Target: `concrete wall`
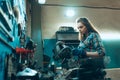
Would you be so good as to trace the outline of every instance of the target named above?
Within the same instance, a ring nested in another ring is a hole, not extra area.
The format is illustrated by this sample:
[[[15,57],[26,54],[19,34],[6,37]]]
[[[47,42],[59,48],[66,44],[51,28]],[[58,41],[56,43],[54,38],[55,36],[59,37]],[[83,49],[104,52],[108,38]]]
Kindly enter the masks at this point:
[[[42,12],[41,17],[42,21],[42,28],[43,38],[49,38],[54,37],[55,30],[56,32],[60,26],[75,26],[75,22],[76,18],[81,17],[86,17],[90,19],[91,21],[101,34],[104,33],[110,33],[111,31],[114,32],[119,33],[120,28],[119,25],[120,18],[119,12],[120,14],[120,8],[119,10],[120,4],[119,6],[120,1],[118,0],[114,1],[114,2],[111,0],[108,1],[104,0],[101,1],[97,0],[92,0],[88,1],[84,0],[74,0],[76,1],[68,0],[62,0],[58,1],[54,0],[45,1],[47,2],[45,3],[49,5],[43,5],[42,8]],[[73,17],[67,17],[66,18],[65,13],[67,9],[73,9],[75,12],[75,16]],[[57,4],[59,5],[54,5]]]

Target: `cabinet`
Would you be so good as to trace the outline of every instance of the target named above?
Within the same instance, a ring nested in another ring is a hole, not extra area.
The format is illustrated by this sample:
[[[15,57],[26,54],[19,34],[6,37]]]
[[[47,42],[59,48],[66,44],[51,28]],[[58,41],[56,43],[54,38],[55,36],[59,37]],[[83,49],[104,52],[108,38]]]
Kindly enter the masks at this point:
[[[67,32],[57,31],[56,33],[56,37],[57,41],[64,41],[66,45],[73,46],[73,47],[77,47],[79,43],[79,39],[78,38],[79,32]]]

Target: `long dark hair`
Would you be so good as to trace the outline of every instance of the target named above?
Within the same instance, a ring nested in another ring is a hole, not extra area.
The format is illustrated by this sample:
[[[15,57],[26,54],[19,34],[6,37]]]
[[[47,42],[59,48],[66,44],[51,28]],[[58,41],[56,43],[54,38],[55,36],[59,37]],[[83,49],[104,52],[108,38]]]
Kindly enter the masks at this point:
[[[85,25],[89,33],[90,32],[94,32],[99,33],[97,31],[92,24],[93,23],[89,23],[91,22],[86,18],[79,18],[77,21],[77,23],[81,22],[82,23]]]
[[[92,24],[87,18],[78,18],[76,22],[79,23],[80,22],[86,26],[88,33],[93,32],[98,33],[98,32]],[[85,33],[84,35],[81,34],[80,38],[81,36],[81,40],[84,40],[86,37]]]

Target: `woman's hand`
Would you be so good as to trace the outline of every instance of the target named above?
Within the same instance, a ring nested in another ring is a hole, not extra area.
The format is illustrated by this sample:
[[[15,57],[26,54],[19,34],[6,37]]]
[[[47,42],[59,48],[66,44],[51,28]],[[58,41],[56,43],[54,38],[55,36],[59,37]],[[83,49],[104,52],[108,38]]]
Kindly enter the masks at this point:
[[[86,51],[82,48],[75,48],[71,50],[73,51],[72,52],[73,56],[81,56],[79,57],[85,58],[86,56]]]

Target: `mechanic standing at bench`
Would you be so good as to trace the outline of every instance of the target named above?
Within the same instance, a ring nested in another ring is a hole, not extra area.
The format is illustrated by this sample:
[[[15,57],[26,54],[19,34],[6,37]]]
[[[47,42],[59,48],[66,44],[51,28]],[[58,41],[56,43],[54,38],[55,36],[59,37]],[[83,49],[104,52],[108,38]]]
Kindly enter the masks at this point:
[[[101,38],[98,32],[95,28],[90,22],[87,18],[78,18],[76,22],[77,24],[77,28],[79,31],[79,36],[80,42],[78,46],[78,48],[74,48],[72,51],[73,56],[77,56],[81,59],[84,59],[82,63],[81,61],[82,66],[80,66],[84,69],[80,69],[79,74],[79,79],[82,80],[80,79],[89,80],[84,78],[89,78],[90,76],[96,79],[97,77],[97,79],[100,78],[100,80],[102,79],[103,80],[105,75],[106,75],[106,72],[102,71],[100,71],[104,69],[104,61],[103,59],[105,55],[105,49],[102,42]],[[93,80],[92,78],[91,80]]]
[[[79,31],[79,35],[80,43],[78,47],[79,48],[73,49],[73,54],[76,55],[80,55],[82,57],[101,57],[105,56],[105,49],[103,45],[102,41],[98,32],[90,22],[87,18],[81,18],[77,19],[77,28]]]

